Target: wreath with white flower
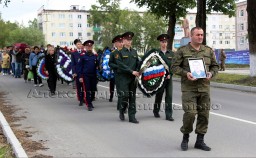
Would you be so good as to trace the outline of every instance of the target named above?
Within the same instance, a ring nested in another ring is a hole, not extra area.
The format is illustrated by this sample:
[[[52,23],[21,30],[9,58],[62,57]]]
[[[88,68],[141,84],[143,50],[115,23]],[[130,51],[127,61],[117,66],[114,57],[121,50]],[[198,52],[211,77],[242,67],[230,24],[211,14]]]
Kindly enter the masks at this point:
[[[40,57],[39,56],[37,67],[37,72],[38,76],[45,80],[47,80],[49,77],[49,75],[45,73],[46,69],[45,71],[45,59],[44,55]]]
[[[70,82],[73,81],[72,71],[71,60],[69,56],[62,50],[60,48],[58,58],[56,66],[57,72],[61,78],[65,80],[66,81]]]

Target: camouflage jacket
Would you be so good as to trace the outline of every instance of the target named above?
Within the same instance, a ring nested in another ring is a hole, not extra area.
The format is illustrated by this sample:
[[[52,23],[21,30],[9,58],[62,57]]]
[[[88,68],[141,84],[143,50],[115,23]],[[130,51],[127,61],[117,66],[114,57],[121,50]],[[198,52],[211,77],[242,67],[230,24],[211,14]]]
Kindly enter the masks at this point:
[[[192,81],[188,80],[187,75],[188,72],[191,72],[189,66],[188,58],[203,58],[205,63],[205,67],[207,72],[211,72],[213,78],[218,72],[218,66],[215,55],[213,51],[210,47],[203,45],[202,44],[199,51],[198,51],[193,48],[189,43],[188,45],[180,47],[175,54],[173,59],[172,62],[172,69],[173,73],[181,76],[181,90],[184,91],[192,91],[205,92],[209,92],[210,88],[210,81],[206,79],[198,79],[194,81]]]

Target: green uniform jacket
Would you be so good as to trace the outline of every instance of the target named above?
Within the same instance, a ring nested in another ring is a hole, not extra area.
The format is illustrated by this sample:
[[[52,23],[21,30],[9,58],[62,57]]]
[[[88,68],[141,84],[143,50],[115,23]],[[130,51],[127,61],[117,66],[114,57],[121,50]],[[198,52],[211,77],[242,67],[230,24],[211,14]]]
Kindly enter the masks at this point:
[[[113,70],[116,75],[118,67],[116,60],[115,56],[116,57],[119,56],[119,52],[118,49],[116,49],[112,51],[110,55],[109,62],[109,67]]]
[[[131,48],[129,51],[127,48],[123,47],[122,50],[119,51],[119,55],[116,55],[115,58],[117,59],[116,61],[118,65],[117,73],[120,74],[124,74],[124,76],[130,77],[128,76],[133,76],[132,73],[134,71],[138,71],[139,61],[137,51]]]
[[[208,92],[210,89],[210,81],[205,79],[197,79],[196,81],[192,81],[188,80],[187,75],[188,72],[191,72],[189,67],[188,58],[203,58],[205,63],[206,70],[207,72],[211,72],[213,78],[218,72],[218,66],[215,55],[213,51],[210,47],[202,45],[201,46],[199,51],[195,50],[189,43],[188,45],[180,47],[175,54],[173,59],[172,62],[172,71],[176,74],[181,76],[181,90],[184,91],[189,91]]]
[[[174,56],[174,53],[172,51],[168,50],[165,54],[160,50],[159,49],[160,55],[169,67],[169,71],[171,72],[169,72],[172,77],[173,74],[171,70],[171,66],[172,60]]]

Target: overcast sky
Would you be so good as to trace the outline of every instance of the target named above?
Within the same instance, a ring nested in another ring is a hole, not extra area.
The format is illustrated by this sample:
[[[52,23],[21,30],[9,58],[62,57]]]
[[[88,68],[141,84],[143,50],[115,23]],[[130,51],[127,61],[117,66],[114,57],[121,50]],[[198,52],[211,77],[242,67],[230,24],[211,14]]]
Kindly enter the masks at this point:
[[[38,9],[44,5],[45,10],[46,9],[58,9],[65,10],[70,9],[71,4],[72,5],[80,5],[80,7],[85,6],[85,10],[89,10],[92,4],[96,4],[96,0],[11,0],[11,1],[8,6],[9,7],[3,7],[3,5],[0,5],[0,11],[2,15],[2,18],[6,21],[10,20],[9,21],[13,22],[17,21],[26,25],[29,20],[32,20],[37,17],[37,13]],[[146,10],[146,7],[142,8],[138,8],[134,3],[130,3],[129,4],[130,0],[121,0],[121,4],[120,5],[122,9],[127,8],[131,10],[144,11]],[[244,0],[238,0],[241,1],[246,1]]]
[[[3,7],[3,5],[0,5],[0,11],[2,14],[2,18],[6,21],[8,20],[12,22],[18,21],[20,23],[24,22],[22,24],[26,25],[28,21],[33,19],[37,17],[37,13],[38,9],[44,5],[45,10],[46,9],[58,9],[65,10],[70,9],[71,4],[72,5],[80,5],[80,7],[85,6],[85,10],[89,10],[92,4],[96,4],[97,2],[96,1],[98,0],[11,0],[11,1],[8,6],[9,7]],[[130,0],[121,0],[121,4],[120,5],[122,9],[127,8],[131,10],[143,11],[147,9],[145,8],[138,8],[134,3],[130,3],[129,4]]]

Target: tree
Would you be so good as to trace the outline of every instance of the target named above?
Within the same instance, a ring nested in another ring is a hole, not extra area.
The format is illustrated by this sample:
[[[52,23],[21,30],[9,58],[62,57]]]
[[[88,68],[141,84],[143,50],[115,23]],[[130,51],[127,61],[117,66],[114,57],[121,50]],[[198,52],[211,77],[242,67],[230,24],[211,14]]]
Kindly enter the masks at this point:
[[[195,7],[195,2],[190,0],[131,0],[131,2],[135,2],[139,7],[146,6],[148,7],[150,12],[151,12],[159,17],[163,17],[167,19],[168,19],[168,27],[167,34],[169,34],[171,38],[170,39],[168,42],[168,49],[172,49],[173,41],[175,33],[175,28],[176,20],[180,18],[185,16],[187,12],[186,10],[189,8],[191,8]]]
[[[0,0],[0,4],[4,3],[2,4],[7,7],[10,2],[10,0]]]
[[[234,0],[217,0],[219,1],[213,0],[197,0],[197,9],[196,22],[195,20],[196,26],[201,27],[204,31],[206,34],[206,14],[210,14],[212,12],[221,12],[226,15],[229,15],[229,17],[235,16],[235,11],[236,5]],[[204,36],[203,44],[206,44],[206,36]]]
[[[94,5],[90,11],[92,16],[88,22],[93,25],[95,30],[93,38],[96,42],[98,44],[102,45],[102,47],[107,46],[111,46],[112,44],[111,42],[113,37],[119,34],[123,34],[125,32],[130,31],[134,32],[135,35],[133,39],[133,47],[139,51],[144,53],[147,50],[154,47],[159,47],[156,38],[157,36],[165,31],[167,25],[165,20],[157,18],[155,15],[151,14],[126,10],[119,10],[119,4],[115,5],[111,4],[111,0],[101,0],[99,6]]]
[[[256,30],[256,14],[255,9],[256,11],[256,1],[254,0],[247,0],[247,4],[248,22],[248,38],[249,42],[250,60],[250,74],[253,78],[254,77],[256,76]]]

